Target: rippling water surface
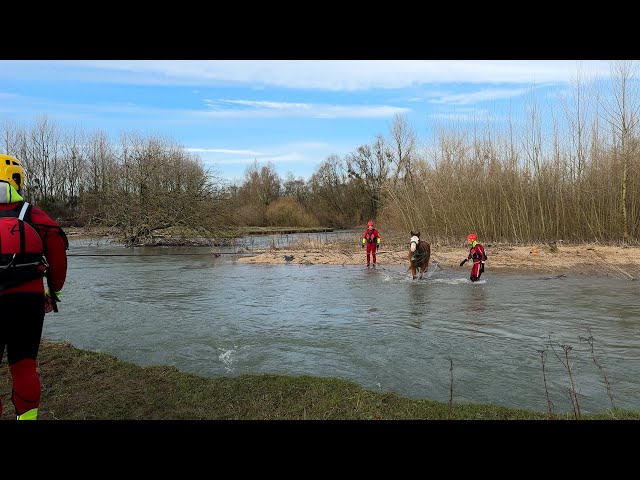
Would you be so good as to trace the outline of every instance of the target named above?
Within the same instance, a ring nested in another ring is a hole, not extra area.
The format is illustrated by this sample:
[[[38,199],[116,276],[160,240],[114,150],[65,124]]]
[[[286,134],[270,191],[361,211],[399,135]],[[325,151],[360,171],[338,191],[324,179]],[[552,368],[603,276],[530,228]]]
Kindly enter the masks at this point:
[[[154,248],[126,249],[110,246],[87,246],[75,241],[70,250],[68,279],[59,313],[46,315],[44,338],[69,341],[80,348],[105,352],[140,365],[164,364],[205,376],[234,376],[247,373],[271,373],[336,377],[351,380],[371,390],[395,392],[406,397],[448,401],[452,374],[455,402],[491,403],[545,412],[547,408],[541,351],[547,351],[544,363],[549,395],[556,412],[570,412],[569,379],[563,345],[571,348],[568,354],[582,412],[604,411],[612,406],[602,373],[607,376],[616,407],[640,410],[640,300],[638,282],[605,277],[593,278],[577,275],[557,278],[531,273],[492,272],[489,263],[480,283],[468,282],[468,268],[444,270],[432,265],[425,280],[413,281],[402,266],[366,270],[365,266],[284,265],[250,265],[238,263],[234,255],[211,256],[208,248]],[[593,336],[593,356],[589,343],[580,339]]]

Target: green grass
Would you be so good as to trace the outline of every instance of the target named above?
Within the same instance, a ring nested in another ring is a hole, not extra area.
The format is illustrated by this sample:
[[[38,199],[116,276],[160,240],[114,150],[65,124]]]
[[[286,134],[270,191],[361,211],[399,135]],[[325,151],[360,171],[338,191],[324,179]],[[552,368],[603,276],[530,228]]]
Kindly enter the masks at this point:
[[[77,349],[68,343],[42,341],[39,357],[39,371],[42,383],[42,395],[39,418],[51,420],[160,420],[247,419],[309,420],[318,419],[372,420],[449,419],[449,407],[448,403],[403,398],[395,394],[369,391],[352,382],[337,379],[304,376],[266,375],[245,375],[234,377],[206,378],[180,371],[174,367],[165,366],[140,367],[107,354]],[[457,404],[453,399],[451,419],[506,420],[538,420],[546,418],[546,413],[522,410],[493,405]],[[0,369],[0,393],[4,407],[1,419],[6,420],[14,418],[14,410],[11,401],[11,384],[5,358]],[[640,412],[615,410],[592,415],[583,415],[582,419],[640,419]],[[571,414],[563,414],[556,419],[573,419]]]

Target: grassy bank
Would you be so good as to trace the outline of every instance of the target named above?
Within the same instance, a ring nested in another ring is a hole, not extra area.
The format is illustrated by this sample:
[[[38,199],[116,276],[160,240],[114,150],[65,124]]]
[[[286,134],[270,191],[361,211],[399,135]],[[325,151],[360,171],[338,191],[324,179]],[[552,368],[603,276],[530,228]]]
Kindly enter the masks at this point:
[[[236,377],[205,378],[178,371],[175,367],[163,366],[140,367],[106,354],[77,349],[70,344],[43,341],[40,352],[39,369],[43,385],[40,418],[52,420],[128,420],[266,419],[291,420],[316,419],[496,419],[503,420],[546,419],[545,413],[487,405],[447,403],[403,398],[394,394],[368,391],[351,382],[331,378],[301,377],[277,375],[244,375]],[[4,406],[2,420],[12,419],[14,414],[11,402],[11,385],[5,358],[0,375],[0,392]],[[640,412],[617,411],[584,416],[583,419],[640,419]],[[572,415],[561,415],[557,419],[571,419]]]

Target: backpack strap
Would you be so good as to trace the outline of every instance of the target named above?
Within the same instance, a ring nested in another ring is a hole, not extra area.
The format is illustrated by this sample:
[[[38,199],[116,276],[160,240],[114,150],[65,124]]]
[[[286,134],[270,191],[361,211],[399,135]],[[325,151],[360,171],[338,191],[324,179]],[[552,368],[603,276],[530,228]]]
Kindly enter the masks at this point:
[[[29,202],[28,202],[24,201],[18,217],[19,219],[24,221],[26,213],[30,208],[31,204],[30,206]]]
[[[26,249],[25,244],[24,219],[27,212],[30,208],[30,204],[25,201],[22,206],[22,207],[18,216],[18,220],[20,220],[19,224],[20,238],[20,250],[23,254]]]

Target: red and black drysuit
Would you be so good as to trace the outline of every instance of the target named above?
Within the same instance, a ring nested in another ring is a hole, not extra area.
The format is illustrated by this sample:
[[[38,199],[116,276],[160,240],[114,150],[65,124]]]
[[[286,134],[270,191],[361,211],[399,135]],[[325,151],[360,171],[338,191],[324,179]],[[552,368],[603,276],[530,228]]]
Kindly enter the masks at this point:
[[[467,258],[469,260],[473,260],[473,266],[471,270],[470,279],[472,282],[479,280],[481,275],[484,270],[484,264],[483,262],[487,260],[487,256],[484,249],[483,245],[479,243],[475,243],[471,248]]]
[[[367,228],[364,233],[362,238],[363,246],[367,245],[366,246],[367,262],[367,266],[370,266],[371,256],[373,257],[373,263],[375,267],[377,260],[376,253],[380,243],[380,234],[376,228],[371,229]]]
[[[41,389],[36,362],[42,333],[45,311],[44,274],[47,278],[47,285],[52,296],[61,291],[66,280],[68,239],[60,226],[41,210],[28,204],[23,213],[23,223],[17,220],[26,202],[21,201],[10,203],[0,203],[0,363],[6,348],[10,372],[13,384],[12,401],[18,416],[30,410],[39,408]],[[0,415],[3,406],[0,401]]]

